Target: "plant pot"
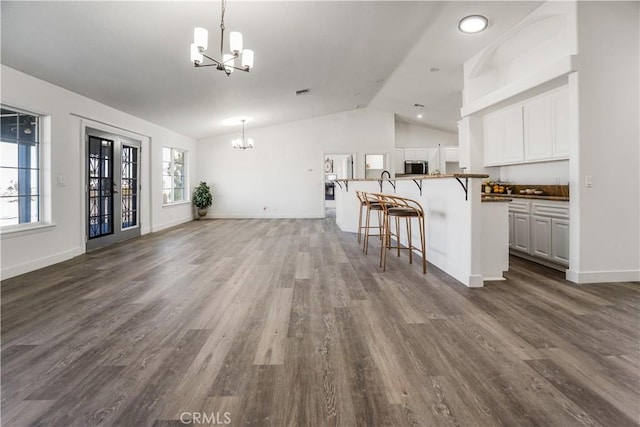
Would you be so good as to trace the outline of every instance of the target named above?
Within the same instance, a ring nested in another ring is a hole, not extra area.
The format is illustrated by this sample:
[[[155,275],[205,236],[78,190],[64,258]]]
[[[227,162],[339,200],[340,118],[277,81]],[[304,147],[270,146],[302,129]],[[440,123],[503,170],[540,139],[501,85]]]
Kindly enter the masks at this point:
[[[208,212],[206,208],[198,208],[197,211],[198,215],[198,219],[200,220],[204,219],[205,216],[206,218],[207,212]]]

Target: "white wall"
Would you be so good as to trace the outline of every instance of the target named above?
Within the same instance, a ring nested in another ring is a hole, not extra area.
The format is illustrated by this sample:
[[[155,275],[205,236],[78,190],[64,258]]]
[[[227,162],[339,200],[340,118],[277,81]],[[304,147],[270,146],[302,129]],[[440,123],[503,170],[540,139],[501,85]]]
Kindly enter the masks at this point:
[[[439,144],[443,146],[458,146],[458,138],[457,134],[427,127],[419,126],[402,122],[396,121],[395,126],[395,148],[423,148],[438,147]]]
[[[577,100],[573,107],[578,109],[577,137],[571,148],[571,227],[577,227],[577,233],[571,233],[571,264],[568,279],[581,283],[607,281],[640,280],[640,179],[639,168],[640,158],[638,118],[640,114],[638,94],[640,90],[639,79],[639,2],[578,2],[578,21],[579,71],[570,77],[570,90]],[[585,188],[586,176],[592,177],[593,188]]]
[[[238,136],[239,129],[234,129],[227,135],[198,140],[198,180],[204,180],[212,186],[214,201],[208,215],[215,217],[323,217],[324,184],[323,153],[356,153],[355,164],[355,174],[360,177],[364,176],[364,153],[382,153],[390,156],[394,148],[394,114],[368,108],[349,111],[257,129],[246,128],[246,136],[255,139],[255,149],[239,150],[231,148],[231,140]]]
[[[193,185],[196,172],[194,159],[196,155],[196,144],[194,140],[66,90],[2,65],[1,74],[2,103],[18,108],[48,116],[50,127],[49,143],[44,148],[49,154],[50,162],[42,166],[45,177],[51,177],[53,184],[45,188],[44,201],[50,207],[51,221],[55,226],[35,231],[1,234],[1,275],[3,279],[62,261],[85,252],[84,205],[84,171],[82,123],[108,129],[112,127],[123,129],[122,134],[137,137],[142,141],[141,212],[142,233],[153,231],[193,219],[193,212],[191,204],[162,208],[162,170],[161,153],[163,144],[189,150],[189,175]],[[62,179],[65,186],[57,186],[57,177]]]
[[[508,181],[518,185],[534,184],[539,185],[567,185],[569,182],[569,160],[561,161],[545,162],[517,165],[503,166],[499,168],[486,168],[493,177],[495,169],[499,169],[498,176],[501,181]]]

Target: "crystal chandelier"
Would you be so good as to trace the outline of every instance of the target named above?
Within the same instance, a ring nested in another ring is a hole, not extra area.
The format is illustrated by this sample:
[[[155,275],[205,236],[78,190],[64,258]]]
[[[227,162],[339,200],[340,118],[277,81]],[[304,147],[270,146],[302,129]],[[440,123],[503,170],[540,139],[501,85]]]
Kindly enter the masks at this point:
[[[246,120],[247,119],[243,119],[241,120],[242,124],[242,138],[240,139],[233,139],[232,144],[233,148],[242,149],[249,149],[254,147],[254,140],[251,138],[245,140],[245,135],[244,124]]]
[[[190,46],[191,59],[195,67],[206,67],[215,66],[217,70],[224,71],[228,77],[234,70],[249,72],[253,66],[254,54],[253,50],[247,49],[243,49],[243,42],[242,33],[234,31],[230,33],[230,53],[223,53],[224,37],[225,26],[224,23],[224,17],[226,5],[226,0],[222,0],[221,24],[220,25],[221,33],[220,50],[221,60],[217,60],[205,54],[208,46],[208,32],[205,28],[197,27],[194,30],[194,43]],[[241,66],[235,67],[235,60],[242,54]],[[205,58],[209,61],[205,64]]]

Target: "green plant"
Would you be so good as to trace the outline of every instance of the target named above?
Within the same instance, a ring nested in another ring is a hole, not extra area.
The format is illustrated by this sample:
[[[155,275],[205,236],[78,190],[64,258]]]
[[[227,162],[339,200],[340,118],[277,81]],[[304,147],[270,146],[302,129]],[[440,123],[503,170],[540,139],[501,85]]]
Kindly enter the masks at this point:
[[[211,206],[213,200],[210,187],[202,180],[199,185],[194,189],[192,200],[196,207],[200,209],[205,209]]]

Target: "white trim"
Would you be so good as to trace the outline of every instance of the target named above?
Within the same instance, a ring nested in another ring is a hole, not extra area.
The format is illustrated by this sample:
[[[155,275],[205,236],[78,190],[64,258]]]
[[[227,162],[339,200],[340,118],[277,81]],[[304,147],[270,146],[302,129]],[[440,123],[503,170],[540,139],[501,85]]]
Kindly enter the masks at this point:
[[[187,218],[186,217],[181,219],[175,220],[168,223],[162,224],[151,228],[150,232],[153,233],[169,228],[189,222],[194,220],[195,219],[191,216]]]
[[[207,216],[206,218],[211,219],[321,219],[325,218],[324,213],[320,214],[311,215],[293,214],[266,214],[262,215],[248,214],[212,214]]]
[[[640,281],[640,270],[628,270],[592,271],[582,272],[569,269],[566,273],[566,280],[579,284],[603,283],[616,282],[629,282]]]
[[[40,269],[55,264],[65,261],[85,253],[84,247],[76,247],[74,249],[45,257],[34,260],[31,260],[25,263],[8,268],[0,270],[0,278],[3,280]]]
[[[162,204],[162,208],[169,207],[183,205],[193,203],[189,200],[185,200],[187,201],[181,201],[172,203]]]
[[[16,228],[8,228],[10,229],[3,228],[0,233],[0,239],[3,240],[7,238],[21,237],[26,235],[35,234],[43,232],[50,231],[58,225],[54,223],[47,224],[37,223],[34,225],[31,224],[22,226],[16,226]]]

